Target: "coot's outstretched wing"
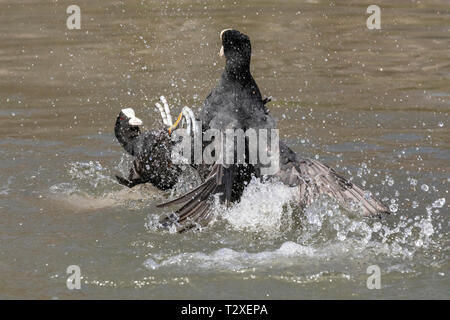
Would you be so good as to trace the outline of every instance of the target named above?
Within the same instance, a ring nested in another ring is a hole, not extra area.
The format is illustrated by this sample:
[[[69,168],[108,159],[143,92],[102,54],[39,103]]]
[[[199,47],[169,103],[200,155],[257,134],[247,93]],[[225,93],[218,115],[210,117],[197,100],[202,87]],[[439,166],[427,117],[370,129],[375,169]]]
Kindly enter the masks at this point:
[[[323,195],[327,195],[336,200],[343,206],[352,211],[356,211],[365,216],[377,216],[390,213],[388,208],[378,200],[372,196],[370,192],[362,190],[361,188],[345,179],[334,170],[318,161],[311,159],[302,159],[297,157],[296,161],[287,163],[279,175],[280,179],[285,183],[292,186],[298,185],[300,194],[300,204],[303,206],[309,205],[317,196]]]
[[[219,195],[226,198],[231,195],[231,191],[233,182],[229,169],[219,164],[217,164],[212,167],[211,171],[205,181],[193,190],[175,199],[157,206],[158,207],[165,207],[173,205],[182,204],[182,207],[175,212],[161,219],[160,222],[164,227],[169,227],[174,224],[180,233],[188,230],[196,226],[206,226],[211,220],[213,216],[211,205],[214,200],[214,195]]]

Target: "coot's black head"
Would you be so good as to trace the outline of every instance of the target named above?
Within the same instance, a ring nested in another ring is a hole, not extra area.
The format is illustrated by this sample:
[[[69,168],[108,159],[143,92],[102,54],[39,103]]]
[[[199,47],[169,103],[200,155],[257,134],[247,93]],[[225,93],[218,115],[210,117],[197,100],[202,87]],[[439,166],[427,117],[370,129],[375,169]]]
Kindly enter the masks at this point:
[[[142,121],[140,119],[135,116],[135,111],[131,108],[125,108],[127,109],[122,109],[117,119],[117,123],[118,121],[122,127],[136,127],[140,125],[142,125]]]
[[[220,33],[220,37],[222,42],[222,47],[220,51],[220,56],[224,55],[228,65],[232,65],[238,67],[249,68],[251,56],[251,49],[250,38],[246,35],[236,30],[229,29],[225,29]]]
[[[132,142],[130,141],[138,135],[140,131],[139,126],[142,125],[142,121],[135,116],[135,111],[131,108],[125,108],[127,109],[122,109],[117,118],[115,126],[115,134],[120,143],[124,146]]]

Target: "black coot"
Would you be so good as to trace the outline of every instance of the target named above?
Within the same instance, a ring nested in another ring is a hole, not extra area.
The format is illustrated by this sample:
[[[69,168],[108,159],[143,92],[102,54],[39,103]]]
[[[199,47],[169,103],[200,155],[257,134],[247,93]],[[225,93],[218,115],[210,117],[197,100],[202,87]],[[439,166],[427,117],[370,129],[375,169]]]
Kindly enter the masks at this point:
[[[268,129],[276,127],[275,120],[269,116],[265,104],[268,100],[262,100],[260,91],[250,72],[251,47],[249,37],[235,30],[228,30],[221,31],[220,35],[222,42],[221,54],[225,55],[226,62],[225,69],[217,85],[206,98],[200,117],[203,127],[203,131],[212,128],[223,130],[231,128],[245,130],[249,128],[257,129],[262,128]],[[332,169],[315,160],[303,158],[298,155],[282,142],[280,142],[280,169],[275,177],[290,186],[299,188],[300,198],[300,205],[307,205],[320,195],[325,194],[335,199],[345,207],[354,209],[357,205],[361,214],[371,216],[389,212],[388,208],[376,199],[368,192],[349,182]],[[211,204],[214,194],[219,194],[222,201],[234,201],[239,200],[245,187],[252,175],[259,176],[260,165],[231,165],[227,166],[216,164],[210,167],[209,174],[201,185],[192,191],[174,200],[160,205],[160,207],[178,204],[183,204],[175,213],[163,218],[160,223],[165,226],[176,224],[180,232],[187,230],[197,225],[206,225],[212,217]]]
[[[167,131],[165,130],[149,130],[142,133],[139,127],[143,122],[136,117],[133,108],[122,109],[117,118],[115,125],[115,136],[124,148],[130,155],[134,156],[133,165],[127,178],[116,176],[117,180],[122,184],[131,188],[136,185],[149,182],[161,190],[166,190],[171,188],[176,184],[180,168],[172,163],[171,158],[171,152],[173,144]]]
[[[222,44],[220,54],[225,56],[226,61],[225,68],[219,81],[206,98],[200,116],[203,132],[210,128],[219,130],[223,132],[228,129],[241,129],[245,131],[251,128],[256,130],[277,128],[275,120],[269,116],[265,105],[269,100],[263,100],[259,89],[250,72],[251,44],[248,36],[235,30],[227,29],[220,33]],[[211,217],[209,208],[212,195],[219,194],[221,202],[231,202],[239,200],[246,185],[253,175],[259,176],[260,164],[235,164],[226,166],[219,164],[211,166],[206,180],[199,188],[176,200],[159,206],[164,206],[179,203],[185,203],[175,214],[162,220],[162,225],[169,225],[175,222],[179,224],[188,220],[195,221],[201,224],[207,224]],[[248,144],[245,151],[248,152]]]

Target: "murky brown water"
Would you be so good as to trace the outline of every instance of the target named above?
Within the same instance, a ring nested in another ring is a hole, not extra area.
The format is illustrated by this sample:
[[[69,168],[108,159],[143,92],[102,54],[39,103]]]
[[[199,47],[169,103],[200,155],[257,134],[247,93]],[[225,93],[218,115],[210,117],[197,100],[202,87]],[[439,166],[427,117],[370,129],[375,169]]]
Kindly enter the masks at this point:
[[[66,10],[71,1],[1,1],[0,17],[0,298],[377,298],[449,298],[449,215],[448,196],[450,145],[448,122],[450,107],[450,5],[447,0],[363,2],[359,1],[234,1],[77,1],[82,13],[82,30],[66,30]],[[166,197],[148,186],[127,191],[111,178],[117,171],[126,171],[128,160],[112,134],[115,118],[121,107],[133,107],[149,128],[160,124],[159,117],[152,106],[163,93],[173,105],[194,105],[196,111],[222,71],[223,63],[219,56],[219,31],[231,26],[250,35],[253,47],[252,69],[263,95],[275,97],[269,108],[279,119],[280,132],[297,152],[326,162],[378,194],[396,212],[384,221],[365,220],[350,216],[326,202],[318,203],[302,214],[282,207],[289,199],[289,190],[282,186],[253,183],[241,203],[228,210],[217,209],[222,218],[205,232],[180,235],[155,230],[153,222],[160,211],[154,207]],[[81,290],[69,291],[66,286],[66,267],[79,264],[83,278]],[[366,29],[366,7],[372,3],[381,6],[382,30]],[[375,264],[380,266],[382,290],[368,290],[366,268]]]

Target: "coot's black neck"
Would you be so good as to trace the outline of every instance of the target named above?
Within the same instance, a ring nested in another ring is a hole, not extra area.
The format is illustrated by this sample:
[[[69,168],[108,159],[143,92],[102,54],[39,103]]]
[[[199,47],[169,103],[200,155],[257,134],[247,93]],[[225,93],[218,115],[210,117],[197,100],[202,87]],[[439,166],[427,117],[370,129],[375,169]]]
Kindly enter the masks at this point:
[[[252,78],[250,71],[250,57],[244,58],[241,56],[232,56],[227,58],[224,72],[222,77],[226,79],[236,81],[244,85],[245,84],[251,82]]]
[[[139,127],[135,126],[122,125],[122,124],[119,117],[116,122],[115,127],[115,135],[118,140],[127,152],[133,155],[134,155],[134,149],[133,147],[136,140],[135,138],[139,136],[140,132],[140,131]]]

